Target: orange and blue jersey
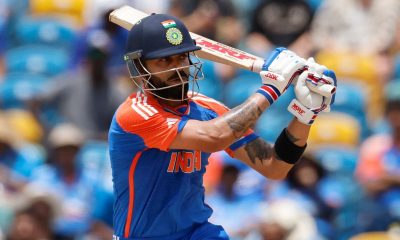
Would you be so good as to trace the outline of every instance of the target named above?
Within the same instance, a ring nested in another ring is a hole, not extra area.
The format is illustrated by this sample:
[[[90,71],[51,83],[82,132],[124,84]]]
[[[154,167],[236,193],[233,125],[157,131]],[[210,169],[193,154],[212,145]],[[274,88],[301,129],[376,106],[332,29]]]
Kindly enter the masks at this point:
[[[204,196],[203,177],[210,153],[198,151],[169,149],[170,145],[176,136],[185,126],[188,120],[193,119],[204,121],[210,120],[229,111],[226,107],[220,103],[203,95],[199,95],[189,100],[188,104],[172,109],[160,104],[154,97],[139,92],[131,95],[120,105],[113,118],[109,133],[110,155],[112,170],[115,197],[114,212],[114,239],[141,239],[145,238],[158,239],[181,239],[195,228],[205,224],[212,213],[212,209],[204,202]],[[228,151],[233,151],[244,144],[258,138],[250,129],[247,134],[229,147]]]

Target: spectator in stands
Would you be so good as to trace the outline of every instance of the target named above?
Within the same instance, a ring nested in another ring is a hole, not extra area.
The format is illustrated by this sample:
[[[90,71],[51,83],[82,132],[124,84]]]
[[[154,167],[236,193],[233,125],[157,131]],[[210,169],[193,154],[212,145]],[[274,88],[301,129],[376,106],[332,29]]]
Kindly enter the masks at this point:
[[[239,21],[235,7],[231,0],[197,0],[193,1],[177,0],[171,0],[169,11],[171,15],[177,16],[179,18],[183,21],[190,31],[233,47],[237,47],[245,34],[245,29],[241,21]],[[229,81],[236,73],[236,69],[230,66],[219,64],[215,64],[216,68],[216,72],[223,81]]]
[[[22,201],[14,217],[14,221],[11,226],[9,231],[10,239],[25,239],[50,240],[54,239],[54,234],[52,228],[53,221],[57,210],[61,208],[54,199],[44,194],[40,190],[33,188],[27,187],[23,189],[22,193],[19,197]],[[23,237],[27,235],[27,238]]]
[[[312,155],[305,155],[299,163],[299,165],[294,167],[288,174],[287,181],[290,193],[287,195],[292,199],[296,199],[302,206],[306,210],[315,218],[319,232],[320,232],[327,237],[332,237],[333,232],[333,227],[330,223],[333,218],[334,208],[327,203],[319,191],[319,185],[321,181],[326,175],[325,171],[322,167]]]
[[[173,15],[179,17],[188,27],[190,31],[215,40],[221,41],[223,39],[218,39],[217,28],[220,27],[226,28],[235,33],[235,37],[242,37],[237,35],[237,32],[232,29],[237,22],[236,15],[236,11],[231,1],[227,0],[199,0],[193,1],[171,0],[169,12]],[[229,21],[231,24],[218,26],[221,22],[225,22]],[[229,41],[222,41],[226,44],[233,44]]]
[[[109,14],[114,10],[104,10],[101,15],[98,22],[94,25],[89,27],[83,31],[79,38],[77,46],[74,52],[74,64],[78,66],[84,61],[85,61],[88,51],[90,51],[91,47],[96,47],[102,49],[109,54],[108,55],[107,62],[105,63],[108,73],[112,76],[117,75],[121,75],[121,71],[125,69],[125,63],[123,59],[123,56],[125,52],[125,44],[128,32],[123,28],[109,21]]]
[[[321,239],[317,231],[314,220],[311,215],[296,202],[288,198],[286,199],[282,199],[261,205],[259,211],[260,219],[260,223],[257,229],[246,237],[245,240],[302,240]]]
[[[87,52],[86,61],[82,63],[81,67],[61,75],[54,79],[52,90],[46,101],[56,103],[61,115],[66,121],[71,122],[79,127],[88,137],[93,138],[106,139],[110,122],[112,118],[114,109],[119,105],[117,104],[128,96],[124,93],[121,93],[117,86],[117,82],[108,75],[106,67],[110,54],[107,49],[91,46]]]
[[[307,57],[311,55],[312,46],[310,43],[309,30],[313,17],[313,11],[309,4],[304,0],[263,0],[255,10],[250,26],[250,34],[247,38],[247,46],[252,49],[257,53],[263,52],[267,52],[277,46],[283,46],[293,50],[303,57]]]
[[[393,221],[400,221],[400,211],[399,207],[400,201],[400,99],[392,99],[387,102],[386,109],[386,116],[392,130],[391,135],[374,135],[367,139],[362,145],[360,152],[360,159],[356,171],[356,175],[367,192],[378,204],[380,207],[386,208],[381,211],[387,211],[392,222]]]
[[[388,0],[384,1],[376,0],[325,0],[320,8],[317,12],[313,24],[312,34],[315,45],[319,49],[328,49],[332,51],[349,51],[357,53],[370,54],[382,53],[387,51],[393,46],[398,28],[400,17],[400,2],[396,0]]]
[[[49,138],[50,152],[49,165],[37,170],[33,181],[28,186],[44,193],[56,199],[62,206],[55,219],[54,225],[55,239],[73,239],[78,236],[82,236],[88,233],[93,225],[96,221],[93,216],[93,212],[99,211],[95,209],[98,194],[101,190],[96,181],[96,178],[90,175],[82,169],[79,163],[79,151],[81,147],[85,142],[85,138],[81,130],[70,124],[62,124],[55,127],[50,133]],[[112,206],[100,206],[104,209]],[[107,237],[111,238],[111,234]],[[103,224],[102,227],[107,227]]]
[[[9,232],[8,235],[7,240],[49,240],[54,239],[46,230],[46,226],[43,226],[41,221],[37,215],[29,208],[21,210],[16,213]]]
[[[37,161],[34,156],[30,156],[24,153],[23,149],[24,147],[24,143],[21,139],[21,136],[18,135],[16,130],[13,126],[6,112],[0,112],[0,180],[0,184],[7,190],[11,192],[19,192],[22,188],[30,179],[32,171],[41,165],[41,162]]]
[[[247,167],[241,163],[236,163],[234,160],[224,164],[219,183],[215,191],[207,196],[206,202],[214,209],[214,213],[210,220],[212,222],[220,222],[228,233],[233,239],[242,237],[248,234],[248,232],[255,226],[256,209],[257,205],[261,200],[260,198],[256,198],[252,195],[243,193],[244,188],[241,188],[238,183],[238,179],[243,176],[241,175]]]

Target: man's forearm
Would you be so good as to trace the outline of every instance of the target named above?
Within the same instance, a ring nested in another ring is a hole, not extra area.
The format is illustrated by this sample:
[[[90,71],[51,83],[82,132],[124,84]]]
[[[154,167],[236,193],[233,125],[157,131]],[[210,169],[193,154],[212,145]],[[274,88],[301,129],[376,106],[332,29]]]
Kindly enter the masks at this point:
[[[292,142],[296,145],[299,146],[304,146],[306,145],[309,134],[310,128],[311,126],[302,123],[295,118],[293,118],[293,119],[289,124],[286,130],[287,135],[291,141]]]
[[[254,125],[263,112],[269,107],[268,101],[261,95],[256,93],[252,95],[249,99],[242,104],[234,108],[228,112],[223,115],[221,119],[229,128],[234,138],[239,138],[253,125]]]

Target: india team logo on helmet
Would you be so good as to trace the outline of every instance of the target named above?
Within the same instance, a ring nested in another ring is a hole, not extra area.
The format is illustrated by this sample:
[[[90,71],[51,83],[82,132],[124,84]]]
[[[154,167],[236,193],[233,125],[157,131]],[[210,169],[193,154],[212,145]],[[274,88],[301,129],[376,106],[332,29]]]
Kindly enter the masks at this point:
[[[182,43],[183,39],[183,36],[180,30],[176,28],[169,28],[166,33],[166,37],[168,41],[169,42],[174,45],[178,45]]]

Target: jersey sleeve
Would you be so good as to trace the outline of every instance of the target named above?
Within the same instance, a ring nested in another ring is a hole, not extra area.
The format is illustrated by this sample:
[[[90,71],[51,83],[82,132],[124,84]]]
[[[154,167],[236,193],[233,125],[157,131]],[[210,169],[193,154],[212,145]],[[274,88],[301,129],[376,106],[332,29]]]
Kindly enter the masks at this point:
[[[222,103],[218,101],[203,95],[200,94],[194,98],[195,102],[199,104],[204,107],[213,111],[219,116],[221,116],[230,110],[229,108]],[[248,129],[245,133],[241,138],[237,140],[226,149],[225,150],[232,158],[233,156],[233,152],[241,147],[246,144],[258,138],[259,137],[252,129]]]
[[[170,145],[178,133],[178,129],[183,127],[186,122],[180,117],[168,112],[166,112],[159,108],[157,108],[148,104],[139,104],[134,102],[129,104],[129,102],[119,108],[116,119],[121,128],[126,132],[133,134],[139,137],[143,140],[145,147],[150,148],[156,148],[167,152]]]

